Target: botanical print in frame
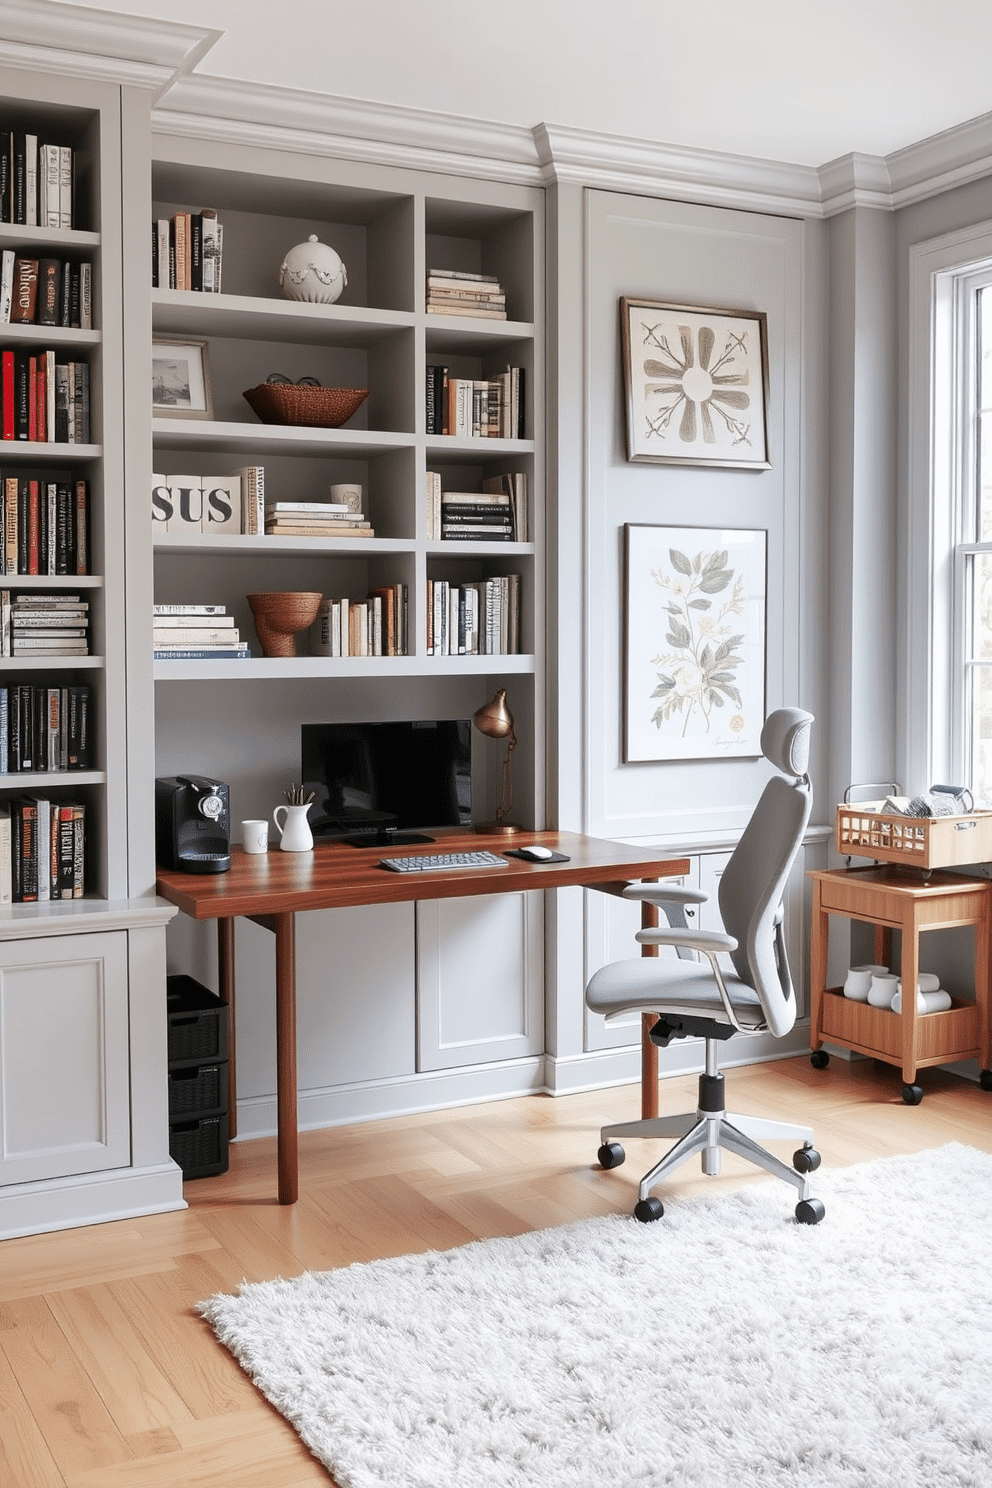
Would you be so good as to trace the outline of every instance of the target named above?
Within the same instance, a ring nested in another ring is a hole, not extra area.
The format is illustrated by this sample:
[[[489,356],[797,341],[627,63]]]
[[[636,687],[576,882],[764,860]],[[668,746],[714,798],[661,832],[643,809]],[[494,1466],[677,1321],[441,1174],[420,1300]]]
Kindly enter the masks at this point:
[[[762,312],[696,308],[625,297],[620,302],[627,413],[627,456],[630,461],[761,469],[769,468],[767,428],[768,389],[766,315]]]
[[[152,349],[152,405],[154,415],[161,417],[212,419],[213,415],[208,362],[208,343],[204,341],[155,337]]]
[[[759,756],[765,707],[766,539],[765,531],[691,528],[627,524],[625,532],[624,762]]]

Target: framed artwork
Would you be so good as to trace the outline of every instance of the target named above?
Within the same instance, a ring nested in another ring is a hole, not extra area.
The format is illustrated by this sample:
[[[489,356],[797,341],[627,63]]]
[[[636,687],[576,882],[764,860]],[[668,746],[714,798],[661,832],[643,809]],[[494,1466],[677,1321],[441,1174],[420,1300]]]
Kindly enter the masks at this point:
[[[629,461],[749,469],[769,469],[767,423],[768,381],[766,319],[765,313],[689,307],[624,296],[621,300],[621,330],[627,411],[627,457]]]
[[[155,337],[152,348],[152,412],[159,417],[212,419],[213,413],[209,376],[207,341]]]
[[[766,591],[766,532],[759,530],[735,530],[626,524],[625,533],[624,713],[623,762],[758,757],[765,711]]]

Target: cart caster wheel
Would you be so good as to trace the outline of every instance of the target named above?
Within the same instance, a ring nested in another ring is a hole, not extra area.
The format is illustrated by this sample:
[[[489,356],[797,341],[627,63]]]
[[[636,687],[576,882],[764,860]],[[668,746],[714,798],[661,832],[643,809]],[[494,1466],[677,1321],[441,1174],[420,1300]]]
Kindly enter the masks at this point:
[[[609,1170],[620,1166],[625,1160],[625,1151],[622,1145],[616,1141],[602,1145],[599,1149],[597,1156],[601,1168]]]
[[[816,1069],[825,1069],[829,1063],[829,1055],[826,1051],[821,1049],[813,1052],[810,1056],[810,1063]]]
[[[660,1219],[664,1213],[663,1203],[653,1195],[646,1199],[638,1201],[634,1210],[634,1216],[640,1223],[649,1223]]]
[[[914,1106],[919,1105],[922,1101],[924,1093],[922,1087],[917,1084],[903,1084],[902,1097],[904,1102],[908,1105]]]
[[[795,1216],[798,1223],[808,1225],[816,1225],[824,1218],[825,1210],[822,1200],[813,1199],[803,1200],[798,1203],[795,1210]]]
[[[798,1173],[808,1173],[817,1170],[821,1163],[821,1155],[812,1147],[805,1147],[795,1152],[793,1159],[793,1166]]]
[[[980,1072],[979,1083],[982,1090],[987,1091],[992,1091],[992,1070],[985,1069]]]

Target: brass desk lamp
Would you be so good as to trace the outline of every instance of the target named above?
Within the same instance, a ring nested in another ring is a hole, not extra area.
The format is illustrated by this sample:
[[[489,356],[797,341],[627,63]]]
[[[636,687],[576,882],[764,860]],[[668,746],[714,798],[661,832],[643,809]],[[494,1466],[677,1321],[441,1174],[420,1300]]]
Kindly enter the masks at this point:
[[[497,691],[493,700],[473,714],[473,724],[485,737],[508,740],[507,752],[503,765],[503,778],[501,799],[494,822],[477,826],[476,830],[481,833],[494,834],[514,834],[521,830],[517,825],[507,822],[505,818],[512,805],[511,756],[516,744],[512,715],[506,704],[506,691],[502,688]]]

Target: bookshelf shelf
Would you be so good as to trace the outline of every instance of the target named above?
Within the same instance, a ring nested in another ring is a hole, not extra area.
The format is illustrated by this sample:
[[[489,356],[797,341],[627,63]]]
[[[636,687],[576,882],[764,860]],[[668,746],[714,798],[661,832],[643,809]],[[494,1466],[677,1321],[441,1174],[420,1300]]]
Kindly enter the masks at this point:
[[[40,249],[47,245],[69,250],[94,249],[101,245],[101,236],[99,232],[4,223],[0,223],[0,247],[22,244]]]
[[[221,557],[236,557],[295,556],[306,557],[323,556],[341,558],[357,555],[366,557],[416,552],[416,543],[412,540],[384,538],[356,539],[308,537],[244,536],[189,538],[183,535],[166,532],[155,538],[155,551],[163,553],[195,555],[208,553]]]
[[[81,347],[92,347],[101,344],[102,336],[101,331],[27,323],[6,323],[0,326],[0,342],[36,346],[40,349],[50,346]]]
[[[219,660],[189,661],[154,661],[155,682],[222,681],[242,682],[375,677],[385,682],[391,679],[428,679],[440,677],[531,675],[537,669],[534,655],[429,656],[421,654],[401,657],[321,657],[271,658],[253,657],[250,661],[230,662]]]
[[[156,330],[160,333],[221,336],[238,339],[365,348],[415,324],[413,313],[385,311],[361,307],[296,303],[245,296],[159,289],[153,291],[153,313]]]
[[[413,447],[413,435],[349,429],[322,429],[254,423],[203,421],[179,419],[153,419],[153,436],[156,449],[194,451],[246,456],[300,456],[308,458],[319,456],[349,459],[368,459]]]

